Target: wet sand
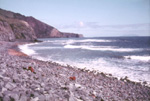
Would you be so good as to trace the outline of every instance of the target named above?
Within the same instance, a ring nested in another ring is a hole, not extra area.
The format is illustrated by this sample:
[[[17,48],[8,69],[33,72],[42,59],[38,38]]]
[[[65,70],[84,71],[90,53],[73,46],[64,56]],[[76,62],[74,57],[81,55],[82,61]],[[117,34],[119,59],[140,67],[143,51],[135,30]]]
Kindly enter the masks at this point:
[[[24,43],[14,42],[0,42],[0,100],[7,101],[11,100],[20,101],[104,101],[141,101],[150,101],[150,88],[145,86],[138,83],[132,82],[127,79],[125,79],[119,80],[113,77],[108,77],[103,73],[99,73],[95,74],[95,73],[87,70],[81,69],[73,68],[69,66],[62,66],[56,63],[52,62],[46,62],[34,59],[19,51],[17,47],[18,44],[22,44]]]

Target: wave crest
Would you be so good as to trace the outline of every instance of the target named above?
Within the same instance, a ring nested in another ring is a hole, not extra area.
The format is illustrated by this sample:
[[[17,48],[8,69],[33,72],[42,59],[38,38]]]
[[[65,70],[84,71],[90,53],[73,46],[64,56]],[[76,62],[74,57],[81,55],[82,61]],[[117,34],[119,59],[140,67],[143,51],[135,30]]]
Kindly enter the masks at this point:
[[[90,50],[101,51],[111,51],[124,52],[128,52],[137,51],[141,51],[144,49],[137,48],[131,49],[133,48],[120,48],[113,46],[87,46],[83,45],[79,46],[73,45],[65,45],[64,48],[76,49],[75,48]]]

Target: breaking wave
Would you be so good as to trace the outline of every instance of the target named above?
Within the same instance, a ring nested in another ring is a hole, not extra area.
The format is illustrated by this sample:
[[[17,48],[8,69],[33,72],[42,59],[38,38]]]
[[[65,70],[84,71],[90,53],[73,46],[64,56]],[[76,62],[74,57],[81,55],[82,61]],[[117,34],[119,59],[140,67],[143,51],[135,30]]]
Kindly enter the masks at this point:
[[[72,49],[77,48],[89,50],[93,50],[106,51],[111,51],[124,52],[130,52],[137,51],[141,51],[144,49],[136,48],[132,49],[134,48],[121,48],[117,47],[105,46],[88,46],[80,45],[82,46],[70,45],[65,45],[64,48],[71,48]]]
[[[150,62],[150,56],[123,56],[127,59],[137,60],[141,61]]]
[[[22,52],[30,56],[36,54],[37,54],[35,50],[29,48],[29,46],[37,44],[38,43],[31,43],[33,44],[29,44],[19,45],[18,47],[21,51]]]
[[[65,41],[67,40],[48,40],[44,41],[45,43],[49,42],[50,43],[57,44],[61,44],[66,45],[73,44],[78,42],[79,43],[84,43],[89,42],[87,43],[94,42],[115,42],[115,40],[110,40],[96,39],[88,39],[78,40],[68,39],[70,40]]]

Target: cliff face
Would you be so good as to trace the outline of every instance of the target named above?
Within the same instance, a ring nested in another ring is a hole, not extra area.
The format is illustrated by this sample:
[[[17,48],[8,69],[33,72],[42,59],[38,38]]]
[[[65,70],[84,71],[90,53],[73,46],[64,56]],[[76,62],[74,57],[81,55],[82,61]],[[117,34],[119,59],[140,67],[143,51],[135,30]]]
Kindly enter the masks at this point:
[[[27,17],[17,13],[15,13],[8,11],[0,9],[0,40],[10,41],[21,40],[30,40],[32,41],[36,39],[37,38],[58,38],[65,37],[63,38],[76,37],[83,37],[82,35],[71,33],[67,33],[58,31],[57,29],[38,20],[32,17]]]
[[[15,40],[15,36],[10,26],[7,22],[8,21],[2,20],[2,17],[0,17],[0,41],[11,41]]]
[[[18,40],[31,41],[35,40],[37,38],[35,34],[33,29],[32,28],[27,22],[20,20],[16,19],[6,18],[2,16],[0,16],[0,41],[14,41]]]
[[[67,38],[75,37],[80,38],[84,36],[81,34],[69,33],[64,32],[64,34],[62,31],[62,37],[63,35],[66,39]]]

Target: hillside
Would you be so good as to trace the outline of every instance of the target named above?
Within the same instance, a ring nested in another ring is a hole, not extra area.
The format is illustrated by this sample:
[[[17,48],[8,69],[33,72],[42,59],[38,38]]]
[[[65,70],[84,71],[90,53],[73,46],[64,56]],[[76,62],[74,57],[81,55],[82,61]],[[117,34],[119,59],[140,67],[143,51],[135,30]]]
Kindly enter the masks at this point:
[[[60,38],[79,37],[84,37],[80,34],[70,33],[61,32],[55,28],[38,20],[33,17],[27,17],[18,13],[15,13],[1,9],[0,10],[0,41],[11,41],[22,40],[33,41],[37,39],[38,38]]]

